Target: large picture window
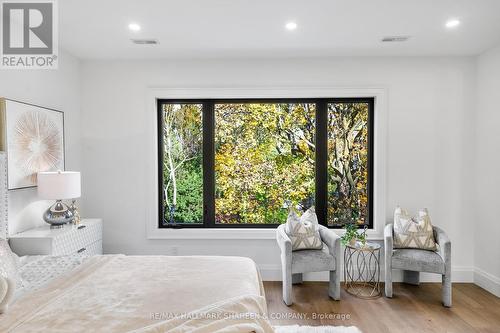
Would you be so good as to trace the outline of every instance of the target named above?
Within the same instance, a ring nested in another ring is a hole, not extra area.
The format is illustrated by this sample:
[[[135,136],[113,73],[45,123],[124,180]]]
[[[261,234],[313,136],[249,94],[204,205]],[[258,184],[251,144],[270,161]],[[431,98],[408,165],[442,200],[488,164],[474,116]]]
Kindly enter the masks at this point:
[[[302,212],[314,205],[320,223],[329,227],[340,227],[347,223],[372,226],[372,202],[373,98],[323,99],[284,99],[276,100],[262,99],[240,100],[158,100],[159,210],[159,227],[274,227],[285,222],[290,207]]]

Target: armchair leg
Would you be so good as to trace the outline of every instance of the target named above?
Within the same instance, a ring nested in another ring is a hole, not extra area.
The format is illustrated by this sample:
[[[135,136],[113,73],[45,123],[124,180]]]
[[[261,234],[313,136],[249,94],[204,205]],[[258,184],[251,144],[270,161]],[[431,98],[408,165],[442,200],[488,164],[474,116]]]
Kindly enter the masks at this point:
[[[289,306],[293,304],[292,299],[292,275],[290,274],[291,275],[286,274],[286,270],[285,269],[282,275],[282,284],[283,300],[286,305]]]
[[[447,307],[451,307],[452,305],[452,288],[451,277],[449,273],[447,274],[442,275],[442,301],[444,306]]]
[[[301,284],[303,281],[303,274],[301,273],[294,273],[296,274],[292,274],[292,284]]]
[[[386,267],[385,274],[385,284],[384,282],[385,288],[385,293],[386,297],[391,298],[393,297],[392,275],[392,271],[391,267]]]
[[[403,282],[409,284],[415,285],[419,285],[420,277],[420,272],[416,271],[403,270]]]
[[[330,278],[329,279],[329,296],[335,300],[340,300],[340,273],[339,269],[334,271],[330,271],[329,274]]]

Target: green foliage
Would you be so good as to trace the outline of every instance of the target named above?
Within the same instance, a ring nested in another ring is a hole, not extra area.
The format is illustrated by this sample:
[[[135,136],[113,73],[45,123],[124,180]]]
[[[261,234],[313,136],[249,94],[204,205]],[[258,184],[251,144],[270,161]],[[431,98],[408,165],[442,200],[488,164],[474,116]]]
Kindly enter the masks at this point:
[[[344,225],[345,232],[341,237],[341,242],[344,246],[350,243],[352,239],[356,239],[357,237],[357,232],[358,228],[356,224],[350,223],[348,223]]]
[[[352,240],[356,240],[361,242],[364,245],[366,242],[366,233],[367,227],[365,226],[363,230],[364,231],[359,232],[358,229],[358,225],[354,223],[348,223],[343,226],[345,231],[345,232],[341,237],[341,243],[345,246],[349,244]]]
[[[166,104],[163,111],[164,123],[163,171],[164,179],[164,220],[169,223],[201,223],[203,219],[202,150],[202,129],[201,104]]]
[[[202,175],[200,171],[201,165],[200,160],[196,160],[191,163],[189,163],[183,168],[179,174],[179,179],[177,184],[178,196],[177,203],[174,215],[174,220],[178,223],[199,223],[203,221],[203,184]]]

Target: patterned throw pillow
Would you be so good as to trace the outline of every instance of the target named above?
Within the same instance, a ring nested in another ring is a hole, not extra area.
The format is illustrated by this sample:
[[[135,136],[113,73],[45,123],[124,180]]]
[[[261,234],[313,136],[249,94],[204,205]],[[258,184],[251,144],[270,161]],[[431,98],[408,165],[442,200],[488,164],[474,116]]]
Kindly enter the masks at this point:
[[[319,224],[315,212],[314,207],[311,207],[299,218],[294,210],[290,210],[285,227],[285,231],[291,240],[292,246],[292,251],[308,249],[322,249],[323,245],[319,233]]]
[[[394,213],[394,248],[412,248],[430,250],[435,251],[437,248],[434,238],[433,229],[430,218],[426,209],[420,210],[417,217],[411,217],[406,210],[397,207]]]

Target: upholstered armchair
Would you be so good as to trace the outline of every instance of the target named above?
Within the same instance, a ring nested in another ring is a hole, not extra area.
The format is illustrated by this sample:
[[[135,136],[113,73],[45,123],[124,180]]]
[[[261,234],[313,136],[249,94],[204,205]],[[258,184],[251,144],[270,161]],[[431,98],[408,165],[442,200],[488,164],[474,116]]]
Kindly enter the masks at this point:
[[[435,241],[440,246],[436,252],[427,250],[413,249],[393,249],[393,224],[388,224],[385,228],[384,233],[385,255],[385,292],[387,297],[392,297],[393,293],[392,286],[392,269],[398,269],[403,270],[403,282],[418,285],[420,272],[428,272],[442,275],[442,302],[444,306],[451,307],[452,303],[451,264],[451,242],[443,230],[437,227],[433,227]]]
[[[302,283],[302,279],[303,273],[312,272],[329,271],[330,280],[329,285],[329,296],[336,300],[340,300],[340,238],[331,230],[321,225],[319,231],[321,239],[324,244],[322,250],[304,250],[292,251],[292,243],[285,231],[285,225],[280,225],[277,229],[276,238],[281,251],[282,274],[283,300],[286,305],[292,305],[292,284]]]

